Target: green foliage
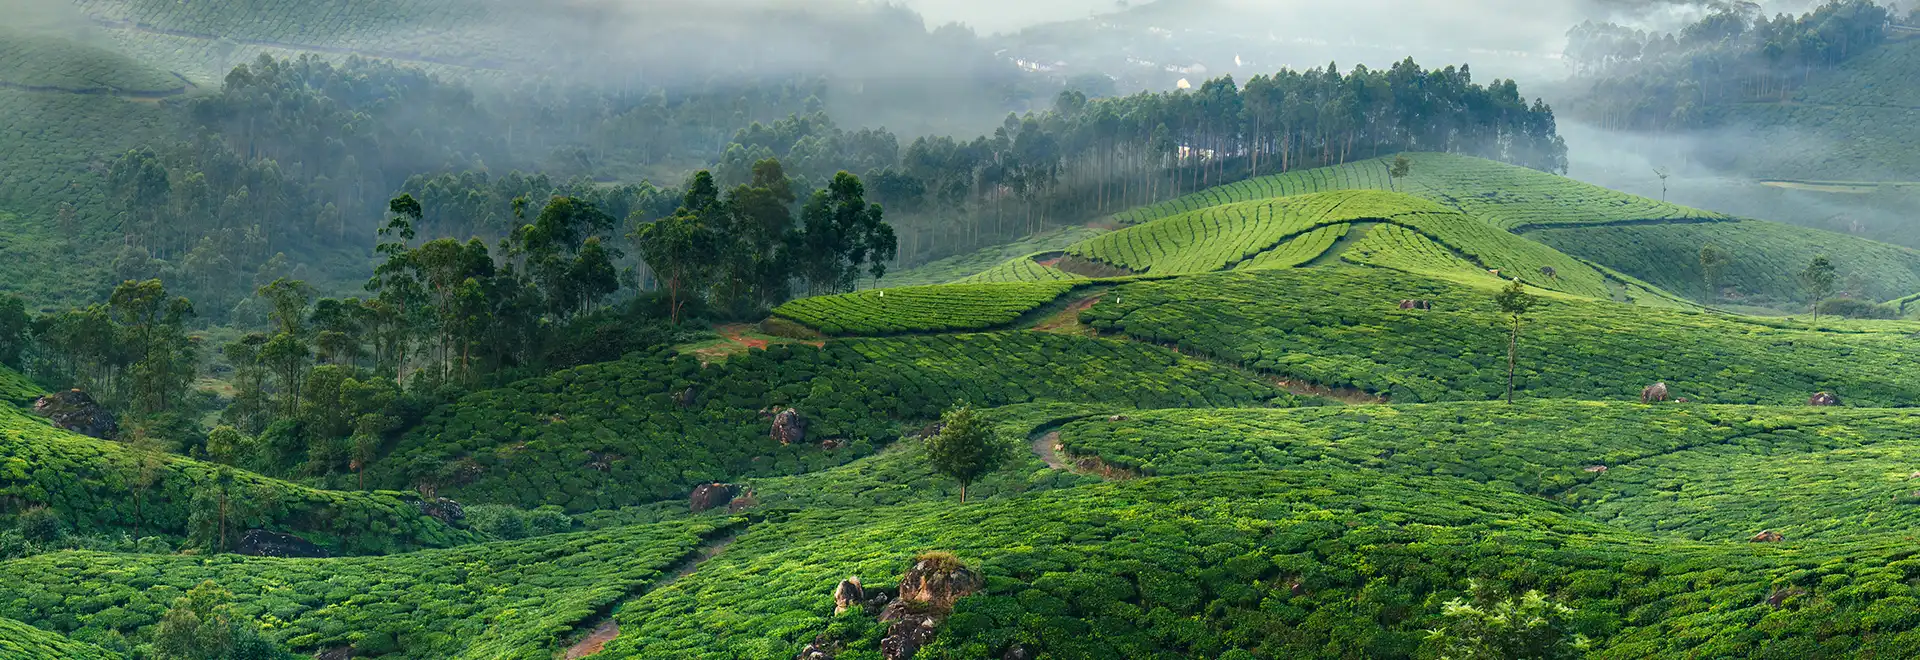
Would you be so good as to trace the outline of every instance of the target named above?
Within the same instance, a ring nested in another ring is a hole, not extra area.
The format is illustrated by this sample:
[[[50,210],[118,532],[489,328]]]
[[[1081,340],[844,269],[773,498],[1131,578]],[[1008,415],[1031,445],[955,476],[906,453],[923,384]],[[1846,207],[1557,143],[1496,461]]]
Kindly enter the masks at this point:
[[[957,284],[995,283],[1000,282],[1036,282],[1087,279],[1082,276],[1064,271],[1054,266],[1041,263],[1039,259],[1046,255],[1041,253],[1022,257],[1017,257],[1002,264],[956,281]]]
[[[1130,283],[1108,291],[1081,319],[1101,331],[1167,345],[1289,379],[1386,395],[1399,403],[1497,399],[1502,391],[1504,317],[1494,305],[1490,289],[1382,270],[1310,269],[1191,276],[1167,281]],[[1530,340],[1521,349],[1517,388],[1524,396],[1616,400],[1635,398],[1643,386],[1663,380],[1673,386],[1676,396],[1712,403],[1802,404],[1815,391],[1839,392],[1848,403],[1869,406],[1906,405],[1920,395],[1920,382],[1906,376],[1913,359],[1907,323],[1860,324],[1837,331],[1813,331],[1797,324],[1550,296],[1532,314]],[[1397,302],[1406,299],[1431,300],[1433,312],[1402,311]]]
[[[1819,304],[1832,294],[1838,277],[1836,268],[1827,256],[1822,255],[1814,258],[1805,269],[1799,273],[1799,279],[1808,297],[1813,303],[1816,320],[1819,312]]]
[[[45,390],[13,369],[0,366],[0,399],[18,406],[27,406],[40,397],[46,394]]]
[[[1909,479],[1912,450],[1904,441],[1920,423],[1912,411],[1681,405],[1648,407],[1635,403],[1524,401],[1517,404],[1473,403],[1275,410],[1175,410],[1128,413],[1122,422],[1089,416],[1060,427],[1064,452],[1137,474],[1163,476],[1246,470],[1295,469],[1457,477],[1553,499],[1603,522],[1641,532],[1737,543],[1766,528],[1799,540],[1845,541],[1863,534],[1905,534],[1920,527],[1920,512],[1904,500],[1915,488]]]
[[[167,95],[185,91],[185,83],[166,72],[110,49],[85,44],[56,35],[28,29],[0,28],[0,83],[43,91],[87,93],[121,93]]]
[[[805,298],[780,305],[773,314],[804,323],[826,334],[877,335],[935,331],[961,331],[982,330],[1010,324],[1025,313],[1055,300],[1085,282],[1049,281],[956,284],[868,290],[845,294]]]
[[[1099,235],[1102,231],[1081,227],[1068,227],[1025,237],[1019,240],[937,260],[886,276],[883,281],[862,282],[866,286],[900,287],[950,283],[961,281],[1012,281],[1005,277],[988,277],[989,272],[1001,271],[1003,266],[1020,261],[1024,256],[1056,252]]]
[[[93,439],[52,428],[43,421],[9,409],[0,409],[0,499],[18,506],[43,505],[78,533],[90,533],[134,529],[178,538],[196,533],[193,518],[211,513],[195,505],[196,495],[204,493],[219,481],[219,467],[170,455],[159,462],[151,487],[136,490],[146,452],[137,452],[117,443]],[[235,506],[228,521],[230,541],[247,528],[263,528],[295,533],[342,553],[373,553],[446,546],[472,541],[473,536],[421,514],[397,493],[351,493],[320,490],[240,472],[228,488]],[[214,545],[214,537],[202,533],[194,536],[202,546]]]
[[[72,641],[59,634],[41,630],[11,619],[0,618],[0,656],[15,660],[120,660],[123,656],[92,645]]]
[[[1443,212],[1442,207],[1422,199],[1368,191],[1341,191],[1218,205],[1149,222],[1101,236],[1069,248],[1067,253],[1143,273],[1160,275],[1207,272],[1232,268],[1288,241],[1322,227],[1362,220],[1383,220],[1409,214]]]
[[[276,660],[287,656],[260,638],[256,623],[234,613],[231,603],[232,594],[210,580],[202,582],[174,601],[173,607],[163,614],[153,637],[154,657],[159,660]]]
[[[1891,320],[1899,317],[1896,306],[1879,304],[1847,298],[1822,300],[1816,307],[1817,313],[1851,319]]]
[[[928,459],[934,470],[960,483],[961,503],[966,502],[966,488],[985,475],[996,470],[1008,461],[1014,449],[1004,438],[997,435],[986,420],[970,406],[963,404],[946,412],[941,417],[941,430],[928,440],[926,449]]]
[[[1543,172],[1463,155],[1431,153],[1407,154],[1415,169],[1395,185],[1389,182],[1389,158],[1383,158],[1256,178],[1116,214],[1114,220],[1131,225],[1225,204],[1341,190],[1396,190],[1417,197],[1424,198],[1502,229],[1522,231],[1556,226],[1661,220],[1676,221],[1726,221],[1725,216],[1630,195]]]
[[[1477,592],[1473,599],[1459,598],[1448,601],[1443,608],[1443,624],[1429,632],[1428,642],[1442,660],[1570,660],[1580,657],[1590,646],[1585,636],[1571,632],[1573,609],[1553,600],[1536,589],[1510,599]]]
[[[551,503],[576,512],[682,497],[697,484],[750,476],[792,475],[836,466],[868,454],[898,436],[898,423],[930,420],[961,399],[989,406],[1042,401],[1119,403],[1132,406],[1255,405],[1280,394],[1270,386],[1230,370],[1133,343],[1025,332],[919,338],[850,340],[825,346],[779,345],[702,368],[694,356],[655,351],[615,362],[578,368],[471,395],[431,413],[368,471],[369,482],[394,488],[426,484],[463,502],[509,504],[529,508]],[[776,406],[797,408],[809,420],[807,445],[782,446],[770,436],[769,410]],[[841,447],[825,450],[816,443],[832,439]]]
[[[987,577],[987,592],[961,601],[929,652],[937,657],[992,658],[1016,642],[1041,657],[1417,657],[1428,629],[1444,624],[1443,603],[1469,595],[1475,583],[1512,594],[1537,589],[1575,610],[1566,627],[1595,641],[1595,657],[1624,659],[1691,654],[1763,658],[1768,648],[1820,648],[1832,653],[1893,652],[1916,640],[1911,617],[1875,617],[1871,639],[1829,630],[1860,630],[1866,613],[1897,610],[1915,590],[1902,581],[1909,563],[1899,541],[1777,550],[1760,545],[1671,541],[1609,528],[1526,496],[1446,477],[1412,477],[1351,470],[1300,470],[1154,478],[1066,489],[971,504],[927,503],[876,509],[817,508],[755,525],[695,574],[629,602],[616,615],[623,632],[604,652],[611,658],[701,655],[784,657],[833,625],[831,589],[849,574],[883,589],[919,553],[939,548],[976,561]],[[1769,592],[1792,587],[1803,596],[1779,609],[1768,604]],[[1762,617],[1788,625],[1756,631],[1750,622]]]
[[[462,523],[470,529],[497,539],[510,540],[568,532],[574,528],[574,520],[556,506],[545,506],[529,511],[506,505],[478,504],[464,507]]]
[[[77,636],[119,633],[135,640],[154,635],[166,624],[168,605],[208,580],[233,593],[227,616],[260,621],[265,638],[306,654],[351,644],[360,654],[394,658],[544,658],[576,625],[661,577],[669,567],[692,555],[706,537],[736,520],[704,519],[491,543],[381,557],[288,559],[59,553],[0,563],[0,614]]]
[[[1528,232],[1526,236],[1571,255],[1608,266],[1672,292],[1695,298],[1709,298],[1720,293],[1706,286],[1708,271],[1699,258],[1700,250],[1712,244],[1728,256],[1714,275],[1729,299],[1768,302],[1805,301],[1805,292],[1797,277],[1815,256],[1827,255],[1843,270],[1839,273],[1844,292],[1863,299],[1888,300],[1920,290],[1920,252],[1837,233],[1768,222],[1750,220],[1741,222],[1556,228]]]

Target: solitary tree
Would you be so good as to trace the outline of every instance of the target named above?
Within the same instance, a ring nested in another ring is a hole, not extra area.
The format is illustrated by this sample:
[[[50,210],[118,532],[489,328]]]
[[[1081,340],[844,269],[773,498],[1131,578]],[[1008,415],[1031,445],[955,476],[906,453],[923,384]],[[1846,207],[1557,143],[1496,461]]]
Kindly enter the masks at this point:
[[[1661,180],[1662,188],[1662,200],[1664,203],[1667,199],[1668,183],[1671,173],[1669,169],[1664,167],[1658,167],[1653,170],[1656,176]]]
[[[965,503],[967,488],[981,477],[990,473],[1008,460],[1011,454],[1007,445],[969,405],[962,404],[942,414],[942,430],[928,442],[929,459],[936,471],[959,482],[961,501]]]
[[[1523,318],[1538,302],[1538,298],[1527,292],[1520,280],[1515,279],[1494,298],[1502,312],[1510,316],[1511,322],[1511,330],[1509,346],[1507,402],[1511,404],[1514,400],[1514,390],[1517,350],[1517,343]]]
[[[1730,262],[1730,255],[1713,244],[1707,244],[1702,247],[1699,253],[1699,260],[1702,270],[1704,283],[1707,289],[1709,300],[1718,298],[1723,288],[1722,284],[1725,270]]]
[[[152,647],[153,657],[162,660],[277,660],[289,657],[261,636],[255,623],[233,609],[231,593],[209,580],[203,582],[175,601],[163,616],[154,636]]]
[[[1402,154],[1395,157],[1389,168],[1390,185],[1390,189],[1397,191],[1397,180],[1407,177],[1410,173],[1412,165],[1411,161],[1406,155]]]
[[[1837,279],[1836,269],[1827,256],[1816,256],[1800,275],[1801,281],[1811,299],[1814,322],[1819,319],[1819,304],[1831,295]]]

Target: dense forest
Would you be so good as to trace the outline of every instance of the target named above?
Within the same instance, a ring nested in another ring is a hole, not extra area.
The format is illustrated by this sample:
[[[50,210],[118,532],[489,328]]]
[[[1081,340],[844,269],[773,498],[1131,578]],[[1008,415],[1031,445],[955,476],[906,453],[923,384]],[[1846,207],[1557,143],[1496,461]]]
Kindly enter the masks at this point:
[[[1785,101],[1816,73],[1865,54],[1886,42],[1895,23],[1914,24],[1920,12],[1903,17],[1872,0],[1830,0],[1805,14],[1766,16],[1755,3],[1730,3],[1676,33],[1651,33],[1611,23],[1584,22],[1569,31],[1566,58],[1578,86],[1577,101],[1566,104],[1570,116],[1605,128],[1659,130],[1697,128],[1708,122],[1710,105],[1759,101]]]

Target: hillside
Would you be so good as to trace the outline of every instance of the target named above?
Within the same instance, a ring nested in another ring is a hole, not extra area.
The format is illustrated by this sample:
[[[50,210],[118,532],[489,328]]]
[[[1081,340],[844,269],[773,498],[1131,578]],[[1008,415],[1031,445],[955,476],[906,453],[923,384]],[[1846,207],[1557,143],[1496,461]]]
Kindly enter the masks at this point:
[[[469,543],[478,537],[430,517],[408,502],[419,497],[393,492],[348,492],[326,491],[175,456],[144,455],[117,442],[99,440],[67,432],[9,406],[0,406],[0,495],[13,510],[43,506],[55,513],[75,532],[149,534],[213,545],[223,532],[229,544],[237,542],[242,531],[255,528],[296,533],[338,553],[373,554]],[[222,501],[232,502],[225,521],[210,512]]]
[[[1920,398],[1910,322],[1764,320],[1709,312],[1424,197],[1364,190],[1247,200],[1167,216],[1072,244],[1033,268],[1117,271],[1057,283],[1046,278],[882,289],[791,302],[771,331],[805,322],[834,336],[724,353],[654,350],[471,394],[431,412],[374,460],[368,478],[382,487],[428,486],[467,505],[557,506],[570,531],[505,542],[468,530],[455,547],[335,559],[271,559],[66,551],[0,562],[0,615],[78,641],[145,638],[173,598],[204,579],[231,591],[235,610],[288,650],[394,658],[548,658],[598,630],[599,658],[792,657],[809,644],[830,643],[846,657],[878,657],[890,626],[858,610],[834,616],[833,585],[853,574],[885,590],[925,551],[949,551],[984,577],[915,657],[1178,657],[1432,657],[1430,631],[1458,624],[1443,604],[1458,597],[1492,604],[1533,590],[1565,608],[1552,633],[1590,658],[1896,654],[1920,641],[1920,621],[1897,615],[1920,594],[1909,584],[1914,412],[1892,409]],[[957,500],[956,483],[930,468],[924,424],[955,402],[972,401],[1017,455]],[[1517,404],[1503,403],[1505,321],[1491,299],[1504,280],[1489,270],[1520,274],[1540,298],[1520,337]],[[14,460],[125,453],[114,444],[66,436],[19,416]],[[737,485],[736,509],[691,513],[687,493],[716,479]],[[810,420],[805,441],[784,445],[768,434],[777,406],[794,406]],[[1691,402],[1643,406],[1638,390],[1657,379]],[[1808,395],[1832,390],[1850,407],[1806,408]],[[94,507],[71,505],[61,511],[82,521]],[[1756,634],[1753,619],[1783,621]]]
[[[1340,190],[1383,190],[1391,187],[1491,225],[1546,244],[1570,256],[1693,299],[1707,293],[1697,256],[1708,243],[1734,255],[1721,281],[1725,290],[1743,297],[1776,302],[1799,300],[1805,295],[1793,278],[1815,255],[1829,256],[1839,267],[1854,296],[1886,301],[1920,289],[1920,252],[1837,233],[1758,220],[1736,218],[1620,193],[1558,176],[1470,157],[1447,154],[1411,154],[1412,167],[1408,178],[1390,182],[1388,158],[1257,178],[1118,214],[1112,219],[1123,224],[1137,224],[1234,203]]]
[[[1909,38],[1893,41],[1809,78],[1809,83],[1784,102],[1729,104],[1711,108],[1711,123],[1731,130],[1746,143],[1765,143],[1765,149],[1714,150],[1714,160],[1757,179],[1779,179],[1807,181],[1912,183],[1912,173],[1920,169],[1920,158],[1898,146],[1902,141],[1892,132],[1911,124],[1920,113],[1920,88],[1913,85],[1911,73],[1920,61],[1920,39]]]

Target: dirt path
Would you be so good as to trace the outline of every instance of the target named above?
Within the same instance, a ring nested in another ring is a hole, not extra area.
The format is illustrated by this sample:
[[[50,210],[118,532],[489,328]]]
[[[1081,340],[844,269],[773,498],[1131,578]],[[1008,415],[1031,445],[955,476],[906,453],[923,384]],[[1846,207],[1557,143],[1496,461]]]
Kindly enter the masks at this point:
[[[618,638],[620,627],[614,617],[620,606],[627,602],[666,587],[696,572],[700,566],[725,551],[745,529],[741,527],[729,532],[725,535],[707,540],[694,554],[683,560],[665,577],[632,594],[624,601],[605,614],[602,620],[591,629],[586,636],[569,646],[561,656],[567,660],[576,660],[598,654],[609,643]]]
[[[1069,470],[1070,466],[1063,462],[1058,455],[1057,448],[1060,436],[1057,430],[1034,438],[1031,445],[1032,451],[1052,470]]]

